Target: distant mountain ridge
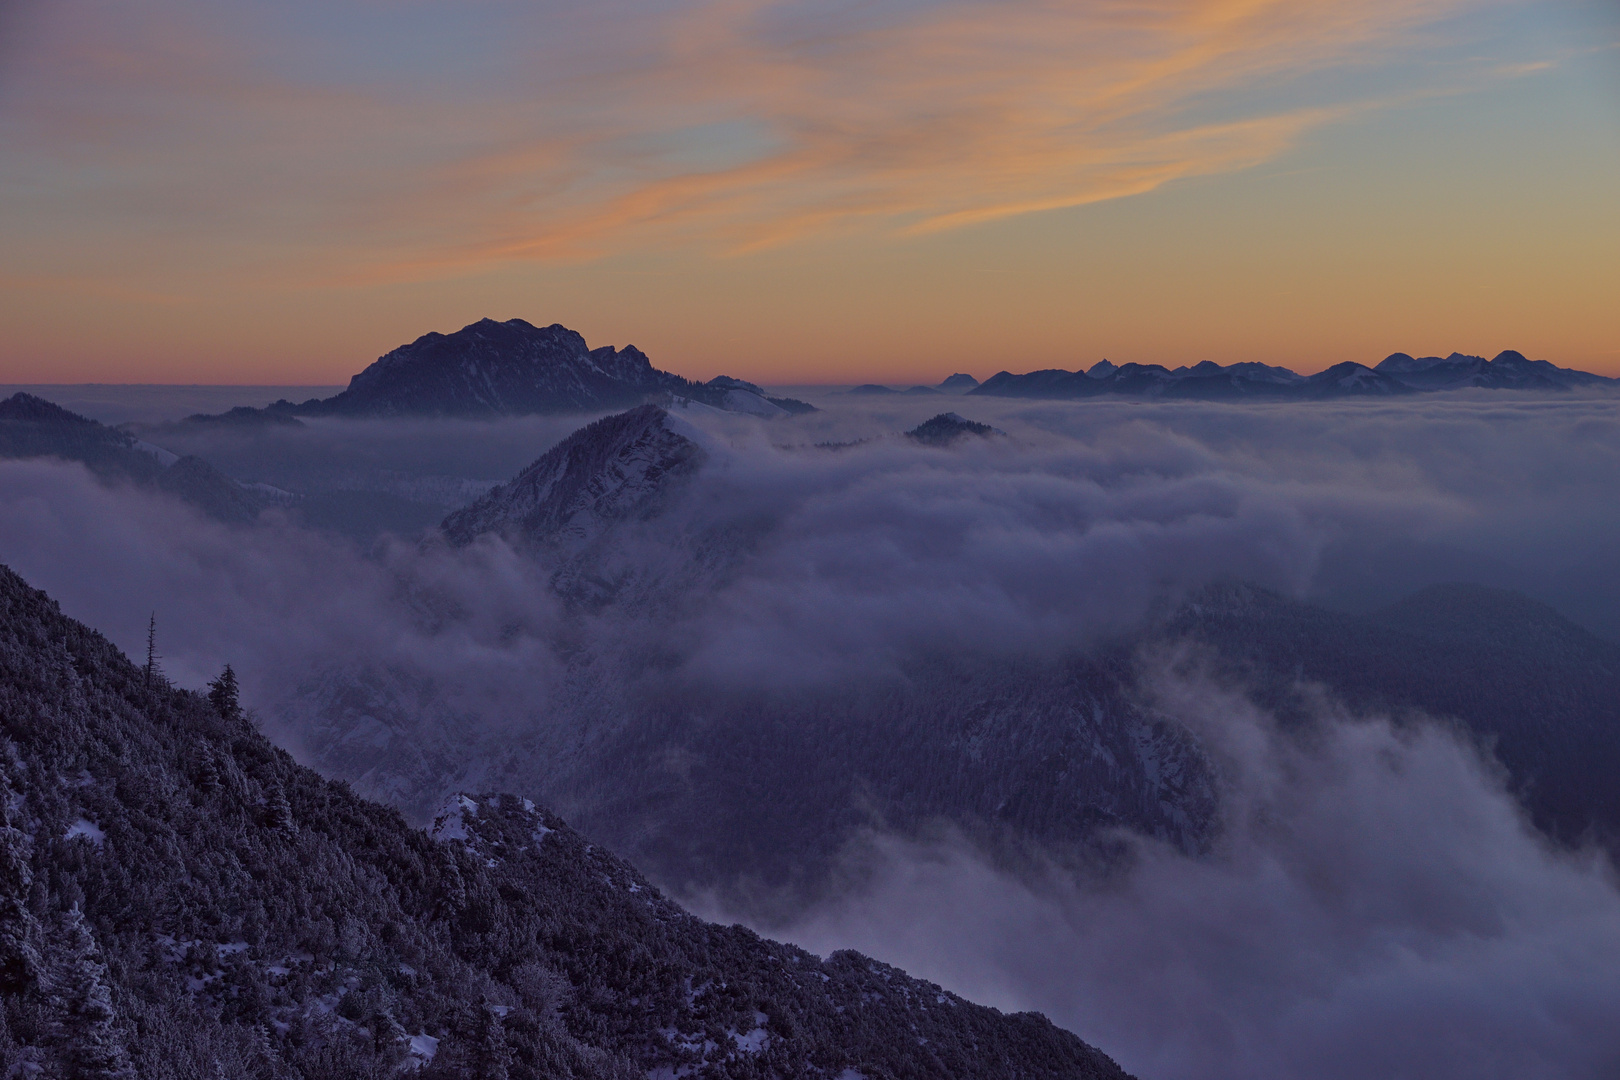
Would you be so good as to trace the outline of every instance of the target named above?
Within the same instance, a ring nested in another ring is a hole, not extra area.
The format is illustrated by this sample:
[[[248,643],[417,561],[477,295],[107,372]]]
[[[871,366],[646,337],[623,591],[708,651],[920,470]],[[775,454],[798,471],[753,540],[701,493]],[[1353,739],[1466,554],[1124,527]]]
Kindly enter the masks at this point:
[[[581,334],[557,324],[539,328],[519,318],[501,322],[486,318],[450,334],[431,332],[387,353],[353,377],[345,390],[330,398],[275,403],[270,410],[296,414],[381,417],[428,415],[470,417],[590,410],[631,405],[650,392],[683,389],[689,381],[653,368],[646,355],[633,346],[589,348]]]
[[[1620,380],[1557,366],[1508,349],[1490,360],[1454,353],[1449,356],[1416,358],[1402,352],[1390,355],[1373,368],[1349,360],[1307,377],[1287,368],[1250,362],[1221,365],[1212,361],[1171,369],[1155,364],[1113,364],[1105,359],[1084,372],[1049,369],[1020,374],[1001,371],[967,393],[976,395],[1052,399],[1075,399],[1115,395],[1197,400],[1307,400],[1401,396],[1419,392],[1471,388],[1559,391],[1620,387]]]
[[[275,402],[264,411],[283,415],[365,417],[433,416],[475,418],[620,409],[642,403],[657,394],[671,394],[725,410],[769,416],[814,411],[813,407],[793,399],[767,397],[761,387],[722,375],[704,384],[653,367],[648,357],[634,346],[590,348],[581,334],[557,323],[542,328],[516,318],[502,322],[486,318],[447,335],[433,331],[387,353],[353,377],[346,389],[331,398]],[[219,417],[197,417],[193,420],[245,419],[245,410],[239,408]]]
[[[79,415],[37,396],[20,392],[0,402],[0,459],[57,458],[81,463],[103,480],[159,489],[184,500],[217,520],[239,524],[252,523],[265,508],[283,501],[230,478],[199,457],[178,455],[119,430]]]

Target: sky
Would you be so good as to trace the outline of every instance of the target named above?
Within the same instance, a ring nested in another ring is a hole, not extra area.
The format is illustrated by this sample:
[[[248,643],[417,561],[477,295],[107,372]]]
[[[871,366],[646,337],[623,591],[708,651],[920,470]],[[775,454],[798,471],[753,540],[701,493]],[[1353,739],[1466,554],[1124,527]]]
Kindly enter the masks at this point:
[[[192,0],[0,0],[0,382],[338,384],[395,345],[487,317],[569,325],[594,344],[637,344],[662,368],[702,379],[724,372],[766,383],[935,382],[947,375],[1130,362],[1266,361],[1309,372],[1349,359],[1371,364],[1391,352],[1493,354],[1508,347],[1562,365],[1620,376],[1620,3],[1615,0],[959,0],[600,0],[594,4],[351,0],[209,3]]]

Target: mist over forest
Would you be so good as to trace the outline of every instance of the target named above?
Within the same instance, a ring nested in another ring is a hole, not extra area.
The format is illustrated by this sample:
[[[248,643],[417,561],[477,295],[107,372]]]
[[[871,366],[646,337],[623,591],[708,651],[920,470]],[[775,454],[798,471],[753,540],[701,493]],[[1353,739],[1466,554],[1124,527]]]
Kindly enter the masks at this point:
[[[1620,829],[1595,781],[1548,775],[1550,764],[1617,752],[1620,718],[1603,696],[1620,673],[1620,416],[1613,397],[1456,391],[1424,397],[1293,404],[867,396],[799,387],[780,390],[821,410],[780,420],[673,406],[661,436],[690,448],[625,517],[540,536],[493,528],[456,540],[437,525],[458,508],[518,491],[518,472],[603,413],[480,420],[311,416],[283,425],[192,424],[149,403],[138,437],[289,496],[246,526],[213,520],[188,503],[54,459],[0,460],[0,560],[136,658],[153,616],[163,670],[178,686],[199,687],[232,663],[259,728],[301,760],[425,824],[453,792],[499,790],[546,804],[697,911],[827,953],[850,947],[1003,1010],[1038,1009],[1142,1077],[1601,1077],[1620,1059],[1620,898],[1609,857]],[[1553,689],[1471,706],[1467,667],[1495,649],[1528,665],[1597,673],[1571,693],[1593,727],[1572,750],[1545,751]],[[1436,669],[1391,681],[1332,672],[1332,655],[1385,641]],[[936,446],[902,435],[947,407],[997,430]],[[1264,618],[1321,625],[1319,651],[1265,653]]]

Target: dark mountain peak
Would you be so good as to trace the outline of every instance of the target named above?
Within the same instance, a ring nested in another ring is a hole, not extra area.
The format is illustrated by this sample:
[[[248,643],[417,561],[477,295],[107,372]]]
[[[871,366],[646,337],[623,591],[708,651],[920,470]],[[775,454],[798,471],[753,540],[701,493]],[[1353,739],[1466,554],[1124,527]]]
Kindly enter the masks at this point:
[[[190,414],[179,423],[189,426],[205,425],[242,428],[260,427],[304,427],[302,421],[274,406],[261,409],[245,406],[238,406],[218,414]]]
[[[1353,361],[1344,361],[1304,379],[1307,386],[1315,393],[1322,396],[1390,396],[1411,393],[1412,388],[1390,375]]]
[[[1490,361],[1493,365],[1512,366],[1527,366],[1534,363],[1521,353],[1515,350],[1505,350],[1500,352]]]
[[[863,384],[854,387],[847,392],[853,395],[882,395],[899,393],[890,387],[878,384]]]
[[[591,359],[604,374],[627,383],[638,385],[657,382],[660,374],[654,370],[648,356],[633,345],[627,345],[621,349],[610,346],[600,347],[590,351]]]
[[[685,379],[654,369],[648,357],[634,346],[589,348],[581,334],[557,323],[540,328],[520,318],[499,321],[484,318],[450,334],[431,332],[388,353],[352,378],[347,389],[334,397],[293,407],[273,406],[274,411],[361,416],[428,415],[478,417],[592,410],[630,405],[660,390],[680,389],[688,385]]]
[[[523,330],[535,330],[535,326],[527,321],[520,318],[515,318],[503,321],[495,320],[486,316],[480,319],[475,324],[470,324],[469,328],[482,328],[486,329],[500,327],[505,327]],[[560,328],[559,323],[552,326]]]
[[[1343,361],[1308,377],[1322,381],[1327,381],[1346,376],[1358,376],[1374,370],[1357,362],[1351,361]]]
[[[940,390],[961,392],[971,389],[979,385],[979,380],[969,374],[963,373],[956,373],[949,376],[939,384]]]
[[[1100,360],[1084,373],[1090,377],[1100,379],[1105,378],[1117,371],[1117,366],[1105,358]]]
[[[696,470],[706,458],[693,429],[658,406],[645,405],[599,420],[573,433],[505,484],[500,485],[475,502],[447,516],[441,528],[451,543],[461,546],[488,532],[502,533],[532,543],[563,543],[577,547],[596,537],[613,522],[652,515],[669,483]]]
[[[81,462],[104,479],[150,481],[174,456],[137,440],[131,434],[74,413],[38,396],[18,393],[0,403],[0,458],[27,458],[52,457]]]
[[[952,411],[937,415],[905,433],[907,437],[925,445],[936,446],[948,445],[965,436],[987,437],[1006,434],[988,425],[971,421]]]
[[[1086,396],[1105,392],[1101,380],[1088,380],[1085,375],[1060,369],[1042,369],[1024,374],[1015,374],[1004,370],[993,375],[968,393],[974,396],[995,396],[1053,398],[1064,398]]]
[[[756,384],[729,376],[722,375],[715,377],[703,385],[719,389],[734,389],[746,391],[761,397],[765,396],[765,390]]]
[[[1299,383],[1304,381],[1304,377],[1285,367],[1251,361],[1235,363],[1221,370],[1226,373],[1272,382]]]
[[[1118,378],[1136,375],[1156,375],[1168,376],[1172,373],[1161,364],[1144,364],[1136,362],[1129,362],[1123,365],[1119,365],[1115,370],[1114,377]]]
[[[100,423],[65,409],[48,400],[23,392],[18,392],[0,403],[0,420],[61,425],[79,425],[101,427]]]

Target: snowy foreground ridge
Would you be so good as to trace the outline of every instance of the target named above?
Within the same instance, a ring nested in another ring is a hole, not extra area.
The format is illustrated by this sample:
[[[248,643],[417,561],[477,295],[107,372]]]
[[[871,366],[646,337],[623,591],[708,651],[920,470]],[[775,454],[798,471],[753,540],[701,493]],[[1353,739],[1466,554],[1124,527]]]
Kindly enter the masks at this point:
[[[0,568],[0,688],[8,745],[0,772],[0,1071],[7,1075],[308,1077],[375,1075],[621,1078],[648,1076],[1124,1077],[1108,1057],[1034,1014],[1001,1015],[854,953],[817,956],[689,916],[631,868],[534,803],[504,795],[456,795],[429,833],[294,762],[256,733],[222,680],[208,696],[175,689],[139,668],[8,570]]]

